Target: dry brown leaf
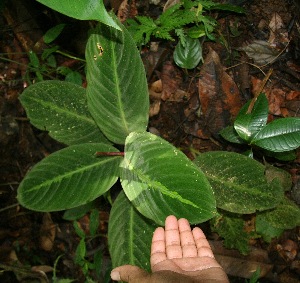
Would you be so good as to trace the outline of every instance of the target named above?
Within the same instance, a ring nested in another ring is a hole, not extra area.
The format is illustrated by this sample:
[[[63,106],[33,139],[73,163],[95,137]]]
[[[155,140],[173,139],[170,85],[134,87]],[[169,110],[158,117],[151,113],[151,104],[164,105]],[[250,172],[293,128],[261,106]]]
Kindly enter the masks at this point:
[[[285,103],[285,99],[286,93],[282,89],[266,87],[263,89],[263,93],[265,93],[267,98],[268,98],[269,104],[269,112],[270,114],[279,116],[283,115],[282,110],[280,109],[284,108]],[[254,77],[251,78],[252,84],[252,90],[254,94],[259,88],[261,84],[261,80],[258,79]]]
[[[272,46],[269,42],[261,40],[255,40],[249,44],[243,47],[238,48],[238,50],[246,52],[246,53],[248,57],[253,59],[257,64],[262,65],[269,64],[275,61],[280,53],[277,49]]]
[[[277,46],[280,44],[286,43],[289,42],[288,34],[286,30],[284,29],[285,27],[283,21],[278,13],[274,13],[271,20],[269,24],[270,34],[268,41],[272,46]]]
[[[40,265],[38,266],[32,266],[31,269],[32,271],[39,272],[48,273],[46,272],[51,272],[53,271],[53,267],[46,265]]]
[[[161,74],[162,88],[163,86],[162,100],[167,100],[173,95],[171,94],[175,94],[180,85],[182,81],[182,78],[179,71],[178,70],[170,61],[167,61],[163,66]]]
[[[160,106],[161,102],[160,100],[156,100],[152,103],[151,103],[149,111],[149,117],[152,117],[158,114],[160,110]]]
[[[232,79],[224,70],[220,62],[219,56],[217,54],[214,50],[210,49],[210,50],[204,61],[203,65],[200,72],[199,85],[199,95],[201,106],[206,122],[209,127],[210,132],[217,134],[222,129],[230,124],[232,120],[238,113],[243,104],[237,87]]]
[[[138,13],[136,6],[135,0],[131,0],[130,3],[131,4],[128,4],[128,0],[124,0],[120,5],[118,9],[118,11],[117,15],[119,19],[122,23],[126,21],[128,18],[132,18],[135,17]]]
[[[168,0],[164,6],[163,11],[164,12],[168,9],[175,5],[180,3],[180,0]]]
[[[256,248],[251,248],[249,255],[245,256],[241,255],[237,250],[227,249],[223,247],[221,241],[209,241],[216,259],[223,268],[228,275],[240,277],[245,278],[250,278],[257,269],[260,268],[260,277],[264,277],[273,267],[268,257],[268,252],[264,250]]]
[[[43,222],[40,229],[40,248],[46,251],[50,251],[52,250],[56,234],[56,226],[52,221],[50,213],[45,213],[43,216]]]

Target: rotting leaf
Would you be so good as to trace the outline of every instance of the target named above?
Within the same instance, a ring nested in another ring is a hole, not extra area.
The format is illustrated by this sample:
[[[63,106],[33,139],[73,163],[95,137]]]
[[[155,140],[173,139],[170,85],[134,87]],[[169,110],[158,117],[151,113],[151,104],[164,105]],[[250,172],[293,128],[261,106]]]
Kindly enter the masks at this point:
[[[202,110],[205,117],[206,123],[209,127],[211,133],[217,133],[231,123],[232,120],[238,113],[243,104],[238,88],[231,77],[223,70],[223,66],[221,65],[219,57],[214,50],[210,49],[209,53],[206,57],[200,72],[199,85],[199,94]]]
[[[250,44],[249,44],[244,47],[242,47],[238,48],[239,51],[243,51],[251,58],[258,64],[261,65],[269,64],[275,61],[280,53],[281,52],[277,50],[273,47],[266,41],[260,40],[255,40]]]

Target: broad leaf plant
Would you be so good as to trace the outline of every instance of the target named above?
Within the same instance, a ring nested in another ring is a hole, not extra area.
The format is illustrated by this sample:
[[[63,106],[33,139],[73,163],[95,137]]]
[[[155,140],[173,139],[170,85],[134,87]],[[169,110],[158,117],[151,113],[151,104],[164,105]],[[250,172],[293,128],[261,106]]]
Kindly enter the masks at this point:
[[[144,67],[135,43],[128,31],[120,24],[116,18],[105,11],[102,1],[83,0],[65,1],[67,5],[62,5],[60,1],[38,0],[42,3],[60,12],[78,19],[99,21],[97,27],[91,31],[86,48],[87,88],[69,82],[57,81],[42,81],[30,86],[21,94],[20,99],[32,124],[39,129],[48,131],[50,136],[67,146],[48,156],[33,167],[27,174],[18,189],[18,200],[20,204],[29,209],[43,212],[69,210],[87,205],[99,197],[106,194],[119,179],[122,187],[118,196],[113,201],[109,222],[108,232],[109,246],[113,266],[125,264],[133,264],[149,270],[149,256],[152,233],[157,225],[163,225],[166,217],[171,214],[186,218],[194,225],[212,219],[212,226],[224,237],[229,236],[218,228],[231,214],[236,215],[225,225],[233,225],[236,220],[241,221],[241,214],[259,213],[259,223],[267,223],[280,231],[300,224],[300,213],[298,208],[284,197],[285,188],[277,178],[266,178],[265,166],[251,158],[236,153],[224,152],[209,152],[198,156],[193,163],[182,152],[160,137],[147,132],[149,104],[148,90]],[[294,216],[287,215],[282,226],[276,220],[287,207],[293,207]],[[287,145],[294,139],[299,143],[299,120],[296,120],[297,130],[286,141]]]

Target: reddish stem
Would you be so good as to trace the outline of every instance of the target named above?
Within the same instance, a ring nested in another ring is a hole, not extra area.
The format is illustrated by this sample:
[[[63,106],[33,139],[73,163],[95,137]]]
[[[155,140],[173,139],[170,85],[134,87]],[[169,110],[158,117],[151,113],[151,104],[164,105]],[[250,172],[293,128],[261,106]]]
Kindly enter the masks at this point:
[[[98,156],[124,156],[124,152],[96,152],[95,155]]]

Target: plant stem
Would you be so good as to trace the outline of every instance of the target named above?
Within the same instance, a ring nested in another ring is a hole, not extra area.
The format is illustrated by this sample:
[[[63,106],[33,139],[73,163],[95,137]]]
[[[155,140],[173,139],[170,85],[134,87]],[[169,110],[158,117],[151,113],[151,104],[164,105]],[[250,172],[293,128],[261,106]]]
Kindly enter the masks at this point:
[[[95,155],[98,156],[124,156],[124,152],[96,152]]]
[[[251,113],[255,103],[258,97],[263,90],[273,71],[273,69],[270,69],[261,83],[259,88],[255,93],[254,97],[249,105],[248,109],[246,113],[249,114]]]
[[[86,60],[80,58],[75,56],[73,56],[69,54],[59,50],[55,51],[55,52],[69,58],[84,62],[86,63]]]

